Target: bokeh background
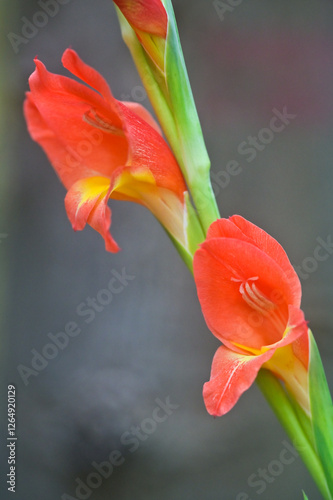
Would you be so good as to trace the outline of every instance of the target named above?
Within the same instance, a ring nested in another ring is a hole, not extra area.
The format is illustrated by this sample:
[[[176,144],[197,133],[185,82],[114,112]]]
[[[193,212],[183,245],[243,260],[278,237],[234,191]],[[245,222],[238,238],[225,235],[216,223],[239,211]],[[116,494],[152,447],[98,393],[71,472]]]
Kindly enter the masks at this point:
[[[64,191],[41,149],[28,136],[22,114],[22,104],[36,54],[52,72],[66,74],[59,59],[69,45],[106,77],[117,99],[136,100],[149,108],[149,103],[121,37],[111,0],[71,0],[57,4],[60,11],[32,36],[15,47],[11,33],[21,36],[25,18],[31,21],[41,8],[36,0],[1,0],[1,146],[0,279],[2,350],[1,417],[4,424],[2,438],[6,438],[6,385],[15,383],[17,392],[17,495],[8,494],[4,477],[1,481],[1,497],[21,500],[85,498],[96,500],[292,500],[301,499],[303,488],[311,500],[321,499],[299,456],[281,469],[275,464],[286,445],[286,437],[258,389],[254,385],[227,416],[215,420],[206,413],[201,394],[203,383],[208,380],[212,356],[219,344],[206,327],[199,308],[193,280],[157,221],[143,208],[130,203],[110,202],[113,212],[112,232],[123,251],[115,255],[105,253],[102,238],[89,228],[80,233],[73,233],[64,211]],[[333,78],[333,5],[331,0],[293,0],[224,2],[229,8],[223,13],[222,2],[175,0],[174,4],[188,70],[215,176],[214,186],[222,217],[238,213],[264,228],[281,242],[294,265],[312,269],[303,280],[303,307],[318,342],[331,386],[333,388],[333,256],[322,262],[311,262],[318,238],[332,238]],[[48,334],[61,332],[71,320],[79,324],[80,332],[46,367],[23,383],[17,366],[31,367],[32,348],[39,352],[50,342]],[[88,322],[77,314],[77,306],[98,294],[109,282],[112,272],[124,269],[135,278]],[[296,116],[251,162],[238,146],[269,125],[274,109],[282,111],[284,107]],[[92,464],[106,461],[113,450],[119,450],[125,459],[101,485],[76,495],[77,477],[87,485],[87,477],[95,470]],[[165,421],[150,429],[146,419],[152,417],[157,397],[164,402],[168,396],[175,407]],[[147,429],[137,447],[120,443],[123,435],[130,436],[134,425]],[[260,469],[279,471],[270,480],[253,486]],[[226,178],[226,165],[233,159],[240,163],[241,174]],[[3,439],[1,449],[3,469],[7,473],[7,450]]]

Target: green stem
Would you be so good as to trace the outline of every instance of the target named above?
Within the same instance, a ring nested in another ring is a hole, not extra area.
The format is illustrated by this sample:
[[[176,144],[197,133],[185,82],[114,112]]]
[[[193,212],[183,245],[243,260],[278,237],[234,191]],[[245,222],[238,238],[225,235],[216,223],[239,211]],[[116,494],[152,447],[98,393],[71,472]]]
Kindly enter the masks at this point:
[[[180,156],[180,146],[177,139],[177,129],[172,112],[160,84],[158,82],[149,58],[139,42],[134,31],[130,27],[120,11],[116,9],[119,19],[123,38],[130,52],[136,68],[151,102],[158,119],[166,135],[172,149],[176,157]]]
[[[201,181],[199,186],[196,181],[192,183],[191,192],[196,209],[205,234],[206,235],[209,227],[214,221],[220,218],[220,215],[215,196],[212,187],[210,178],[209,173],[205,176],[205,180]]]
[[[190,176],[191,168],[189,164],[190,158],[186,160],[184,150],[182,146],[182,132],[177,125],[175,121],[175,117],[168,101],[156,79],[153,69],[144,50],[136,39],[136,35],[132,32],[123,37],[130,51],[138,72],[161,125],[172,150],[182,171],[196,207],[202,228],[205,236],[209,225],[220,217],[218,208],[212,188],[209,174],[210,164],[208,156],[205,158],[206,164],[202,166],[203,171],[201,176]]]
[[[312,333],[309,329],[310,341],[309,381],[309,390],[312,428],[315,444],[315,448],[323,466],[326,476],[328,487],[333,497],[333,407],[332,400],[325,373],[322,363],[319,351]]]
[[[130,52],[144,86],[166,137],[182,172],[195,205],[204,235],[211,223],[220,217],[215,197],[212,188],[209,174],[210,164],[187,73],[171,2],[165,0],[165,4],[168,14],[169,25],[165,56],[165,73],[160,72],[141,45],[134,31],[129,25],[120,11],[116,9],[119,19],[123,38]]]
[[[177,128],[176,140],[180,149],[180,157],[175,153],[183,172],[197,210],[205,235],[211,223],[220,217],[215,197],[211,185],[209,173],[210,169],[210,161],[206,148],[199,119],[194,100],[184,58],[173,8],[171,0],[162,0],[168,15],[168,31],[165,55],[165,74],[171,111]],[[174,146],[166,132],[170,145]]]
[[[302,426],[299,421],[292,405],[280,382],[275,377],[272,373],[263,369],[258,372],[257,381],[260,388],[284,429],[291,440],[294,443],[297,450],[312,476],[325,500],[333,500],[327,486],[325,475],[321,464]]]

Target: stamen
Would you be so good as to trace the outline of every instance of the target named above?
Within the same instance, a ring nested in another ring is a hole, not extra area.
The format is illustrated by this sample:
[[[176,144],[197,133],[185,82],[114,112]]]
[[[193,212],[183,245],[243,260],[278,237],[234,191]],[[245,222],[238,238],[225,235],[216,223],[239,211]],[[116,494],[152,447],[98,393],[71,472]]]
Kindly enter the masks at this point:
[[[254,283],[252,286],[252,290],[253,292],[256,296],[258,301],[260,301],[265,308],[270,309],[274,308],[275,306],[274,302],[273,302],[265,297],[258,289]]]
[[[239,290],[244,300],[249,306],[257,311],[262,314],[265,312],[265,309],[258,304],[257,304],[256,300],[252,297],[248,295],[247,290],[244,289],[244,283],[241,283]],[[245,286],[246,288],[246,284],[247,284],[246,282]]]
[[[94,109],[90,109],[90,110],[86,112],[83,116],[83,120],[90,125],[91,125],[96,128],[98,128],[105,132],[121,136],[125,136],[124,131],[108,122],[100,116],[97,113]]]
[[[278,331],[284,331],[286,319],[280,307],[279,309],[276,304],[269,299],[261,292],[253,281],[257,280],[258,277],[248,279],[247,281],[242,281],[239,288],[239,291],[243,299],[247,304],[249,306],[263,316],[267,317],[269,314],[271,323],[277,328]],[[237,282],[241,281],[236,278],[231,278],[232,281]]]
[[[250,283],[250,280],[241,283],[239,290],[243,298],[248,305],[254,309],[262,314],[266,314],[270,311],[275,308],[275,304],[262,294],[256,286],[255,283]]]

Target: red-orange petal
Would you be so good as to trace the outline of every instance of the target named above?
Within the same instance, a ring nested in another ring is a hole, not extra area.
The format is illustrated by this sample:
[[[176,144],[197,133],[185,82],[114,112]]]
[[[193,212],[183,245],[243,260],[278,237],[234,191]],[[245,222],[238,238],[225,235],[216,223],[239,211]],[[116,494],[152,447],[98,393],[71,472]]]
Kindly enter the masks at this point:
[[[123,120],[124,128],[126,135],[128,139],[131,156],[128,163],[133,166],[149,169],[154,178],[157,185],[162,188],[168,189],[176,194],[179,199],[183,200],[183,193],[187,190],[185,182],[179,166],[165,141],[158,132],[145,122],[139,115],[135,113],[124,104],[118,101],[118,108]]]
[[[126,106],[126,108],[133,112],[134,113],[138,116],[145,122],[151,126],[158,134],[162,136],[162,131],[160,127],[149,111],[140,104],[136,102],[127,101],[129,102],[122,101],[122,104]]]
[[[127,20],[133,27],[150,34],[159,36],[166,39],[168,19],[166,11],[161,1],[159,0],[113,0]]]
[[[251,386],[255,379],[259,370],[264,362],[273,355],[269,351],[259,356],[246,356],[231,350],[222,345],[216,352],[213,360],[210,380],[204,384],[203,391],[203,397],[208,413],[214,416],[222,416],[232,409],[237,402],[240,396]]]
[[[87,222],[103,235],[108,250],[116,252],[119,248],[108,233],[112,214],[107,206],[107,201],[111,194],[113,198],[135,201],[146,205],[169,230],[179,223],[179,215],[182,215],[186,185],[180,169],[157,124],[148,111],[137,103],[122,103],[114,98],[106,82],[98,72],[83,62],[73,50],[67,49],[63,56],[63,65],[86,84],[82,84],[69,78],[50,73],[40,61],[35,59],[36,69],[29,80],[31,90],[27,95],[24,105],[24,112],[31,137],[42,146],[59,177],[69,192],[66,197],[66,208],[74,229],[82,229]],[[92,179],[102,179],[106,185],[91,191]],[[128,185],[116,186],[123,170]],[[170,225],[165,214],[170,212],[173,221]],[[147,185],[141,182],[143,178],[150,180]],[[137,178],[140,185],[135,185]],[[177,213],[172,213],[175,206]],[[160,201],[156,200],[159,195]]]
[[[298,299],[290,288],[288,279],[278,264],[268,255],[251,243],[238,239],[221,237],[206,240],[194,256],[194,274],[199,299],[206,322],[211,331],[226,345],[230,346],[230,342],[239,344],[253,348],[259,348],[263,345],[273,344],[281,339],[287,325],[288,317],[288,305],[298,305]]]
[[[288,324],[284,337],[278,342],[269,346],[263,346],[260,354],[255,355],[243,354],[222,346],[217,350],[213,359],[210,380],[204,384],[203,395],[207,410],[211,414],[215,416],[220,416],[228,412],[237,402],[240,396],[251,386],[255,379],[260,368],[266,363],[268,369],[270,369],[269,362],[273,357],[275,353],[280,352],[280,357],[281,369],[274,372],[279,376],[284,372],[289,379],[285,378],[284,381],[288,383],[295,374],[291,370],[289,374],[284,363],[288,364],[289,360],[286,353],[286,360],[284,360],[284,348],[289,345],[293,346],[299,338],[304,345],[304,338],[307,334],[307,326],[302,311],[291,306],[289,309],[289,317]]]
[[[294,304],[300,306],[301,296],[301,285],[298,277],[283,247],[271,236],[262,229],[237,214],[227,219],[220,219],[211,224],[207,234],[207,239],[223,237],[234,238],[242,240],[255,245],[274,260],[277,263],[288,278],[290,288],[293,292],[294,297],[298,302]]]
[[[27,97],[24,107],[25,116],[30,134],[44,149],[61,180],[67,189],[74,183],[83,178],[100,174],[111,177],[113,170],[119,166],[125,164],[128,158],[128,142],[125,136],[117,135],[91,125],[83,118],[92,110],[103,117],[107,116],[109,122],[113,123],[115,127],[122,127],[122,121],[118,114],[111,110],[110,105],[96,92],[82,84],[68,78],[50,73],[40,61],[36,60],[36,69],[29,79],[31,92],[27,93]]]
[[[148,111],[138,104],[120,102],[114,99],[106,82],[94,69],[84,63],[72,49],[64,52],[63,61],[67,68],[89,85],[94,86],[95,91],[80,83],[63,76],[51,74],[40,61],[36,60],[36,69],[29,79],[31,90],[27,95],[24,108],[29,131],[34,139],[44,148],[51,162],[67,189],[74,183],[83,178],[98,175],[111,177],[116,169],[123,164],[150,170],[157,183],[161,187],[174,191],[180,199],[186,188],[184,180],[178,165],[166,142],[161,136],[160,129]]]
[[[114,118],[119,120],[118,126],[121,127],[121,122],[118,116],[115,100],[108,84],[101,74],[82,60],[74,50],[70,49],[66,49],[62,57],[63,66],[80,79],[90,86],[100,94],[104,100],[108,102],[112,110],[115,114]]]
[[[65,205],[68,217],[74,230],[82,230],[87,223],[102,235],[105,241],[105,247],[107,251],[116,252],[120,249],[111,236],[109,231],[111,223],[111,211],[107,204],[112,187],[108,178],[98,177],[90,177],[92,178],[83,179],[74,184],[68,192],[65,198]]]

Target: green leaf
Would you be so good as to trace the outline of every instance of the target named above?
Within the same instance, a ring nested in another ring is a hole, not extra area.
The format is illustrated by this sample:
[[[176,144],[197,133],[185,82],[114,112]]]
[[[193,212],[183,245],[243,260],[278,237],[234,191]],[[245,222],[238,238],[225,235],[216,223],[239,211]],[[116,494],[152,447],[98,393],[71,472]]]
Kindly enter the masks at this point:
[[[303,496],[303,500],[308,500],[308,498],[304,491],[302,489]]]
[[[313,432],[315,440],[315,446],[323,467],[327,482],[328,488],[331,494],[331,499],[333,496],[333,408],[332,401],[325,374],[320,355],[314,337],[309,329],[310,341],[309,383],[310,403]]]

